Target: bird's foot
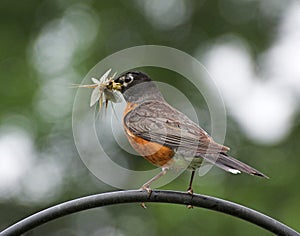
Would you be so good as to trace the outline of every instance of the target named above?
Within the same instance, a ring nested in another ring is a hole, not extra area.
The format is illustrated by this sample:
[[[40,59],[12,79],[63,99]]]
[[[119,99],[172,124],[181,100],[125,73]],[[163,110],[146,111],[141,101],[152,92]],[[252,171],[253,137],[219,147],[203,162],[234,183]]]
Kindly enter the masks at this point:
[[[143,185],[140,189],[140,190],[144,190],[148,192],[148,197],[150,197],[152,192],[152,190],[149,185]]]
[[[152,191],[152,190],[149,185],[143,185],[140,189],[140,190],[144,190],[147,191],[148,195],[148,198],[150,198]],[[141,206],[144,210],[145,209],[147,208],[146,204],[143,202],[142,201]]]
[[[187,190],[187,193],[191,195],[193,195],[193,190],[190,186]]]
[[[191,195],[193,195],[193,190],[190,186],[187,190],[187,193]],[[188,210],[189,209],[193,209],[193,205],[187,205]]]

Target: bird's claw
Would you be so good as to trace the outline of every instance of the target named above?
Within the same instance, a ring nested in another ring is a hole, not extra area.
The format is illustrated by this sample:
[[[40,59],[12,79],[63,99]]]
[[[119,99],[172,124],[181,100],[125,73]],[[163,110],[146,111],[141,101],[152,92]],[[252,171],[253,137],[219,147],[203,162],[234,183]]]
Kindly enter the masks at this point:
[[[187,190],[187,193],[191,195],[193,195],[193,190],[190,186]],[[193,209],[193,205],[187,205],[188,210],[189,209]]]
[[[150,198],[152,191],[152,189],[148,186],[150,185],[143,185],[140,189],[140,190],[147,191],[148,195],[148,198]],[[141,207],[144,209],[148,208],[147,207],[145,203],[143,203],[145,202],[141,203]]]
[[[152,189],[148,186],[150,185],[144,185],[139,189],[141,190],[145,190],[148,192],[148,196],[149,198],[152,192]]]
[[[192,188],[188,188],[187,191],[188,194],[193,195],[193,189]]]

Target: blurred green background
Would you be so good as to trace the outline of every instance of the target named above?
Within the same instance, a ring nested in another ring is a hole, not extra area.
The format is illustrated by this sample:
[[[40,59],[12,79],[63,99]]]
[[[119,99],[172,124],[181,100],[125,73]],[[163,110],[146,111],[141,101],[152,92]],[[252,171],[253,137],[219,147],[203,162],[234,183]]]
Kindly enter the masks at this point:
[[[76,150],[72,134],[72,106],[76,90],[68,88],[74,83],[80,83],[89,70],[103,58],[119,50],[138,45],[151,44],[170,46],[183,51],[197,58],[207,67],[223,96],[228,115],[225,145],[231,147],[231,154],[248,163],[270,176],[270,181],[245,175],[234,176],[215,168],[205,176],[195,178],[194,192],[218,197],[239,203],[264,213],[300,231],[300,189],[299,185],[300,173],[300,133],[299,110],[300,86],[300,1],[259,0],[195,0],[103,1],[39,0],[13,1],[2,0],[0,4],[0,47],[1,51],[0,74],[0,229],[42,209],[64,201],[91,194],[116,190],[102,182],[90,173],[81,160]],[[161,204],[148,204],[148,210],[143,210],[137,203],[90,210],[58,219],[35,229],[26,235],[225,235],[273,235],[256,226],[232,217],[202,209],[187,210],[184,206]],[[203,99],[191,90],[183,89],[194,104],[201,124],[209,130],[208,113]],[[167,71],[147,68],[147,73],[157,80],[164,81],[179,88],[183,86],[182,80],[170,80]],[[190,174],[186,173],[162,189],[185,190]],[[134,163],[133,169],[151,168],[142,158]]]

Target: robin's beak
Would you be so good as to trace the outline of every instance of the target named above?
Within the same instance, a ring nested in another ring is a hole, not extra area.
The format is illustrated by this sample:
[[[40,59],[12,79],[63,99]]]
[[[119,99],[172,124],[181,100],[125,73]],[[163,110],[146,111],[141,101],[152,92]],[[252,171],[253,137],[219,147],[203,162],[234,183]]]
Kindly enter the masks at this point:
[[[109,84],[108,87],[108,89],[113,90],[121,91],[122,87],[122,84],[114,81],[113,79]]]

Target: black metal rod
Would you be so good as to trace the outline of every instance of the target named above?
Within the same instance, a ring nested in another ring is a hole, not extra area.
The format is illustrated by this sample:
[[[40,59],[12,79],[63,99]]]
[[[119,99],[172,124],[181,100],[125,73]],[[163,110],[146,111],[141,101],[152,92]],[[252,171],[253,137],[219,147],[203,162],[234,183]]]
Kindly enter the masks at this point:
[[[123,203],[146,202],[156,202],[171,203],[185,205],[191,205],[195,207],[200,207],[228,214],[252,223],[278,235],[291,236],[300,236],[299,233],[280,222],[270,217],[241,205],[220,199],[208,196],[196,194],[191,195],[184,192],[166,191],[153,190],[150,196],[146,191],[138,190],[132,190],[128,191],[122,191],[103,193],[76,199],[53,206],[32,215],[20,221],[0,232],[0,236],[8,236],[19,235],[45,223],[63,216],[84,210],[99,207]]]

